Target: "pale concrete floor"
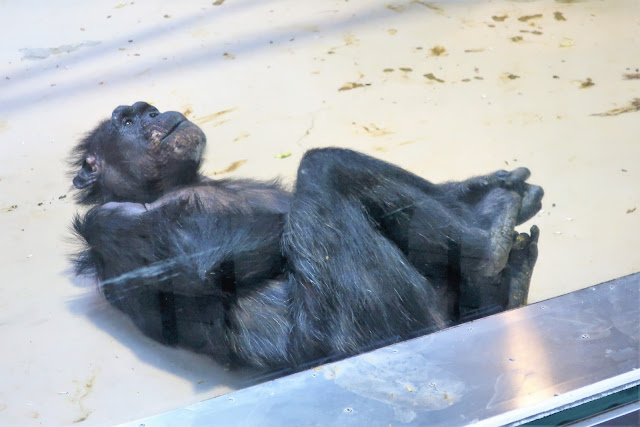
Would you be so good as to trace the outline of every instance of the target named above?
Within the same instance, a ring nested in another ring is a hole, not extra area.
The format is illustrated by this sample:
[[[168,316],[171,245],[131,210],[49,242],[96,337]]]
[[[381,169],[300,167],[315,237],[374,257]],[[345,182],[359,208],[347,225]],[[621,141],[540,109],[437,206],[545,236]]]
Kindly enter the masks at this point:
[[[301,155],[310,147],[336,145],[353,148],[396,163],[433,181],[459,179],[493,170],[527,165],[533,172],[532,181],[545,187],[544,211],[532,221],[541,227],[540,256],[530,293],[533,302],[640,270],[640,111],[606,116],[593,115],[617,109],[633,110],[631,102],[640,96],[640,2],[633,0],[448,1],[366,0],[339,1],[255,0],[197,1],[98,1],[26,2],[0,0],[0,26],[3,30],[0,70],[0,218],[2,273],[0,288],[0,425],[108,425],[149,415],[224,393],[240,384],[206,358],[157,345],[139,334],[121,316],[100,302],[91,283],[71,276],[66,255],[73,250],[68,229],[74,207],[64,159],[77,139],[119,105],[146,99],[161,109],[186,111],[210,136],[206,170],[210,175],[266,178],[278,175],[290,183]]]

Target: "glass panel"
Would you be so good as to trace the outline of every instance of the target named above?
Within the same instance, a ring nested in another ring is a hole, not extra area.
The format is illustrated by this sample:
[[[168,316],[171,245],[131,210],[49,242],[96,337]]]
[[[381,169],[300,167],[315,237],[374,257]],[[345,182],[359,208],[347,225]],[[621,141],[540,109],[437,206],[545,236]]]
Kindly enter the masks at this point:
[[[640,248],[637,123],[639,115],[638,1],[555,0],[350,1],[236,0],[165,2],[85,2],[66,0],[62,2],[0,2],[0,22],[4,30],[0,101],[0,226],[4,279],[0,285],[0,329],[3,339],[0,424],[115,424],[190,404],[287,373],[515,307],[560,295],[638,271]],[[73,271],[72,254],[82,250],[83,239],[93,250],[75,259],[83,269]],[[102,206],[92,218],[78,201]],[[354,151],[318,151],[303,158],[308,149],[338,147]],[[68,229],[77,213],[76,229],[83,237]]]

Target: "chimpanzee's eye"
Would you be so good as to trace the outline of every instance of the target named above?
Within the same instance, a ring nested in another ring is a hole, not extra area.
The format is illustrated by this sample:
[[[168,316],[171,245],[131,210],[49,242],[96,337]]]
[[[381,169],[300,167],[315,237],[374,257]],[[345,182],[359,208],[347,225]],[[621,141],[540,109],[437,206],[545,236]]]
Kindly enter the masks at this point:
[[[131,119],[130,119],[125,119],[123,120],[123,124],[124,126],[128,126],[134,123],[133,122]]]

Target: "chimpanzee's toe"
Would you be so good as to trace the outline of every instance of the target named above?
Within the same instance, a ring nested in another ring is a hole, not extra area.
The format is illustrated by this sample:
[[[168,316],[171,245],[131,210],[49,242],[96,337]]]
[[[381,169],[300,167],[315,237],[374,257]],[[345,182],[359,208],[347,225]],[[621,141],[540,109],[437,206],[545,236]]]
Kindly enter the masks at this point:
[[[522,233],[514,233],[514,242],[508,261],[509,287],[509,295],[507,308],[513,308],[525,305],[527,301],[531,277],[538,255],[538,249],[537,244],[539,236],[539,228],[535,225],[530,228],[530,234]]]
[[[541,201],[544,195],[544,190],[539,186],[524,183],[525,190],[522,196],[522,205],[517,217],[516,222],[518,225],[524,223],[535,215],[541,209],[542,205]]]

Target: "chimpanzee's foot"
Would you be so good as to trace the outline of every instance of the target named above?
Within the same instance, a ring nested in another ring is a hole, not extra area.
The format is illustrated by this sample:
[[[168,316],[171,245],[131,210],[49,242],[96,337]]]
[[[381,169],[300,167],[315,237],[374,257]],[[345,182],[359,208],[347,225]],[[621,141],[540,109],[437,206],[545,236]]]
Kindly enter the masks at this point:
[[[541,201],[544,194],[542,187],[528,184],[523,182],[520,186],[522,190],[518,193],[522,196],[522,205],[517,217],[516,223],[519,225],[525,222],[534,216],[542,207]]]
[[[504,280],[508,281],[509,285],[509,297],[506,309],[518,307],[526,304],[529,290],[530,282],[534,266],[537,260],[538,252],[537,244],[539,236],[539,230],[537,226],[533,225],[530,230],[530,235],[523,233],[515,233],[512,248],[509,257],[507,267],[504,272]]]
[[[527,168],[521,167],[510,172],[501,170],[485,176],[472,178],[459,184],[458,189],[461,198],[472,206],[475,224],[489,232],[489,244],[477,254],[479,261],[472,269],[478,274],[485,277],[498,275],[506,265],[513,242],[513,233],[514,227],[529,219],[537,213],[541,207],[541,200],[543,196],[543,191],[541,187],[525,183],[531,174]]]
[[[544,194],[542,187],[525,183],[531,174],[528,168],[522,167],[509,172],[499,171],[493,174],[493,181],[497,186],[517,193],[522,199],[521,207],[516,220],[517,225],[524,223],[535,215],[541,208],[541,201]]]
[[[521,306],[526,304],[532,272],[537,259],[537,243],[539,235],[539,229],[535,225],[531,227],[530,234],[513,232],[511,251],[508,257],[508,264],[496,277],[465,276],[460,288],[459,307],[460,316],[459,321],[463,322]]]
[[[467,239],[469,268],[466,273],[486,278],[499,276],[506,265],[514,242],[513,235],[518,213],[521,209],[521,197],[514,192],[501,188],[494,188],[485,195],[473,209],[473,221],[475,226],[485,231],[481,240],[474,240],[474,234],[470,234]],[[463,246],[463,256],[465,255],[464,250],[465,246]]]
[[[535,215],[541,208],[541,200],[544,194],[543,189],[539,186],[529,184],[525,182],[531,175],[529,169],[522,167],[509,172],[504,170],[500,170],[485,176],[475,177],[467,180],[461,183],[458,189],[460,193],[460,198],[471,204],[475,204],[480,203],[482,199],[494,189],[499,188],[514,192],[519,195],[522,201],[516,220],[517,225],[524,223]]]
[[[487,175],[474,177],[466,180],[460,183],[458,189],[461,198],[465,199],[468,197],[472,198],[481,197],[493,189],[498,188],[511,188],[529,178],[530,172],[527,168],[521,167],[510,172],[505,170],[499,170]]]

